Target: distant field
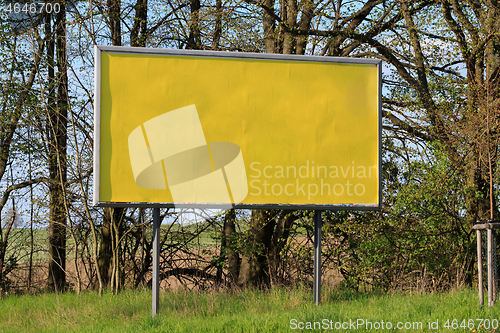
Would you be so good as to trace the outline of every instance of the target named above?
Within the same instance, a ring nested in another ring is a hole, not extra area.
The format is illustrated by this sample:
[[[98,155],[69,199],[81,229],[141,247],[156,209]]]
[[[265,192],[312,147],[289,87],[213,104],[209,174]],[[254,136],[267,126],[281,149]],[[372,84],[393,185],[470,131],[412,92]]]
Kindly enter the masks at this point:
[[[24,264],[29,262],[29,257],[31,250],[30,244],[33,236],[33,262],[43,262],[48,260],[48,229],[33,229],[33,234],[32,236],[29,228],[14,228],[10,232],[6,258],[13,256],[17,259],[19,264]],[[217,240],[213,237],[217,236],[213,229],[209,227],[204,223],[188,224],[182,226],[177,223],[172,225],[165,223],[161,225],[162,233],[162,238],[168,229],[169,237],[175,236],[181,233],[188,234],[195,234],[199,233],[199,237],[193,240],[193,247],[209,247],[217,245]],[[68,231],[67,236],[68,260],[72,260],[74,257],[73,251],[74,243]],[[88,235],[88,248],[92,248],[93,244],[91,234]],[[78,236],[86,231],[83,229],[76,229],[74,233]],[[152,233],[152,226],[148,232]],[[5,228],[2,229],[3,233],[5,233]]]
[[[476,291],[468,289],[440,294],[396,295],[346,292],[332,290],[323,292],[323,304],[318,307],[311,304],[312,292],[307,289],[297,288],[292,290],[282,289],[273,289],[269,291],[221,292],[194,293],[190,292],[162,293],[160,300],[160,312],[155,319],[151,319],[151,294],[149,290],[125,291],[116,296],[106,294],[100,297],[94,292],[86,292],[79,296],[73,293],[60,295],[50,294],[11,296],[0,300],[0,332],[205,332],[292,332],[296,331],[315,332],[355,332],[359,331],[386,332],[497,332],[500,318],[500,303],[491,309],[487,307],[479,309]],[[404,329],[397,329],[398,325]]]
[[[13,228],[10,233],[6,256],[6,262],[11,265],[15,263],[15,268],[8,273],[7,277],[9,281],[9,292],[16,290],[27,290],[30,254],[33,250],[32,258],[33,262],[31,277],[31,286],[33,291],[44,288],[47,282],[48,268],[48,242],[49,230],[45,228],[34,228],[31,235],[31,230],[27,228]],[[216,231],[214,225],[204,222],[202,223],[162,223],[161,228],[161,238],[167,237],[164,251],[177,251],[181,255],[186,251],[196,252],[209,262],[210,256],[219,253],[220,237],[220,231]],[[89,268],[89,262],[93,260],[93,238],[90,228],[79,227],[73,230],[78,246],[78,265],[83,287],[85,289],[89,280],[87,273],[92,272]],[[67,248],[67,280],[70,286],[76,286],[75,259],[75,243],[68,228],[66,244]],[[150,241],[152,237],[152,224],[148,224],[145,230],[146,238]],[[169,283],[179,283],[176,278],[171,276]],[[180,244],[181,250],[168,244]],[[5,228],[1,231],[5,234]]]
[[[6,258],[13,256],[17,259],[20,264],[29,262],[29,257],[31,250],[30,246],[32,237],[33,237],[33,261],[36,262],[44,261],[48,260],[48,229],[33,229],[33,234],[32,236],[29,228],[13,228],[9,235],[9,241],[7,249]],[[5,227],[2,232],[5,234]]]

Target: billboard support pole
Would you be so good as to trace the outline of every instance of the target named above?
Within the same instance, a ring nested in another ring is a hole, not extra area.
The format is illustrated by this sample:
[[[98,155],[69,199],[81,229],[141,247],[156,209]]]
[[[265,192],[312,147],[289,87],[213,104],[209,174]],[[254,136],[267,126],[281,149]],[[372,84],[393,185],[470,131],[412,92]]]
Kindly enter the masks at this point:
[[[492,243],[493,235],[493,231],[491,228],[487,229],[487,271],[488,293],[488,304],[491,308],[494,304],[493,295],[493,251]]]
[[[154,208],[153,215],[153,240],[152,238],[153,246],[153,265],[152,288],[152,316],[155,317],[158,312],[159,308],[159,249],[160,227],[160,208]]]
[[[483,273],[482,250],[482,245],[481,234],[482,230],[487,230],[486,249],[486,267],[488,304],[491,308],[494,304],[498,295],[497,262],[497,255],[494,230],[500,229],[500,221],[490,220],[484,220],[482,221],[477,221],[473,226],[473,230],[476,230],[477,238],[477,254],[478,276],[479,305],[482,307],[484,303],[483,286]]]
[[[321,211],[319,210],[315,210],[314,219],[314,224],[315,228],[314,235],[314,288],[313,286],[314,292],[314,303],[318,306],[321,300],[321,224],[322,226]]]
[[[478,264],[477,262],[478,270],[478,280],[479,300],[479,304],[481,308],[484,304],[483,284],[482,259],[482,245],[481,232],[480,230],[476,230],[477,240],[477,254]]]

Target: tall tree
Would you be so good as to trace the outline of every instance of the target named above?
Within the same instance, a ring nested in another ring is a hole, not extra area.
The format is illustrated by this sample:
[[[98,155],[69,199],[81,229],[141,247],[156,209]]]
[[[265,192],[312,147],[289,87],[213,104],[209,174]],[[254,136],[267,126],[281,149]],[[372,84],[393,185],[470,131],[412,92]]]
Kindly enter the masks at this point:
[[[32,52],[32,58],[26,57],[20,49],[21,42],[2,28],[0,38],[2,42],[0,51],[1,55],[0,60],[1,64],[0,95],[2,99],[0,115],[0,181],[5,181],[5,176],[10,164],[12,169],[16,154],[15,143],[23,124],[30,102],[30,97],[33,92],[37,74],[40,70],[39,66],[42,59],[45,46],[45,41],[37,34]],[[10,233],[13,227],[15,212],[5,228],[0,228],[0,287],[1,289],[5,275],[4,267],[9,241]],[[22,180],[7,187],[3,192],[0,198],[0,216],[10,196],[16,191],[47,179],[43,177],[34,179]],[[19,64],[26,64],[24,68]],[[27,73],[23,72],[27,69]]]
[[[105,207],[104,211],[99,252],[98,266],[104,286],[111,286],[113,290],[118,290],[122,287],[124,275],[123,275],[120,251],[121,245],[121,237],[123,230],[123,219],[126,212],[126,208],[121,208]],[[122,32],[121,27],[122,21],[121,0],[107,0],[107,14],[111,38],[112,46],[122,46]],[[134,42],[140,41],[137,33],[140,29],[142,21],[136,20],[134,23],[134,32],[131,37]],[[143,2],[139,0],[136,6],[136,12],[140,14],[143,20],[144,12]]]
[[[201,49],[202,47],[200,25],[200,14],[201,4],[200,0],[190,0],[190,10],[189,29],[189,33],[186,46],[187,49]]]
[[[279,5],[273,0],[256,1],[246,0],[249,4],[254,4],[262,8],[265,51],[269,53],[296,54],[305,54],[310,36],[321,35],[327,39],[321,41],[324,45],[321,55],[351,56],[360,52],[361,42],[350,37],[352,33],[361,28],[370,29],[368,34],[375,35],[394,26],[381,19],[374,20],[372,16],[377,17],[376,10],[383,13],[387,16],[391,8],[377,8],[383,1],[367,1],[362,7],[351,11],[345,9],[342,1],[330,2],[334,16],[333,31],[328,33],[319,33],[311,28],[314,23],[315,18],[328,17],[327,4],[322,1],[309,0],[305,1],[287,0],[279,1]],[[280,249],[286,245],[291,227],[300,214],[294,212],[253,210],[250,222],[248,246],[242,254],[242,258],[238,281],[239,286],[269,284],[279,265],[279,259]],[[365,26],[372,21],[371,25]]]
[[[499,39],[500,27],[494,18],[499,9],[492,3],[445,1],[409,3],[405,1],[398,1],[400,13],[404,20],[400,47],[406,47],[410,50],[400,56],[395,48],[390,48],[372,39],[365,40],[371,45],[376,48],[382,58],[394,67],[397,74],[414,93],[420,110],[418,121],[403,120],[404,112],[408,111],[408,100],[388,100],[386,105],[391,112],[385,114],[395,129],[406,131],[408,135],[416,137],[427,143],[438,144],[443,148],[463,181],[467,225],[464,227],[469,228],[477,221],[498,216],[496,200],[491,200],[492,182],[491,172],[496,169],[498,138],[497,130],[499,85]],[[434,45],[441,45],[440,52],[434,55]],[[424,15],[436,17],[435,21],[425,19]],[[438,35],[434,34],[436,28],[441,28],[442,33]]]
[[[48,132],[50,140],[49,147],[49,176],[50,180],[49,189],[50,200],[49,209],[49,265],[48,288],[57,291],[66,289],[66,234],[67,204],[66,200],[67,168],[67,143],[68,105],[69,101],[68,94],[68,75],[66,29],[66,6],[64,1],[59,1],[60,10],[55,17],[56,58],[57,72],[54,78],[53,47],[55,43],[50,42],[47,48],[48,52],[49,75],[48,118]],[[49,27],[45,32],[49,32]]]

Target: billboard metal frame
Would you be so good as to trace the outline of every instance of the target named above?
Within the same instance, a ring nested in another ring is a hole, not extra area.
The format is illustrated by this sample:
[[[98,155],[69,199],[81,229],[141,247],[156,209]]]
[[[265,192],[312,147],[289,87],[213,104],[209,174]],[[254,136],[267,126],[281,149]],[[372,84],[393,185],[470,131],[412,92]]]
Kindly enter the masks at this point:
[[[94,101],[94,154],[93,165],[94,169],[93,198],[94,206],[105,207],[138,207],[161,208],[184,208],[219,209],[228,205],[209,203],[211,204],[161,203],[129,202],[99,202],[100,156],[100,113],[101,91],[101,53],[108,53],[145,54],[155,55],[178,56],[242,59],[269,60],[279,60],[303,62],[314,62],[373,65],[377,66],[378,72],[378,172],[378,203],[372,204],[283,204],[276,203],[270,204],[235,204],[232,208],[241,209],[288,209],[317,210],[380,210],[382,205],[382,181],[381,177],[382,141],[382,60],[353,58],[294,55],[236,52],[168,49],[162,49],[135,47],[107,46],[94,45],[95,60],[94,85],[95,92]]]

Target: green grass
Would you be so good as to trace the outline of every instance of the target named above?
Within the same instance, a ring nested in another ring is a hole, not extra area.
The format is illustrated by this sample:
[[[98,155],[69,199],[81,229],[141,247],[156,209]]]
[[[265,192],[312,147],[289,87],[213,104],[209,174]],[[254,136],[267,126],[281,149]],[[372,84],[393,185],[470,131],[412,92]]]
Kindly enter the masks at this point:
[[[151,319],[151,294],[149,290],[125,291],[116,296],[107,293],[100,297],[94,292],[86,292],[79,296],[73,293],[9,296],[0,300],[0,332],[207,332],[282,332],[303,331],[292,327],[317,322],[330,326],[330,320],[333,329],[303,330],[316,332],[325,331],[348,332],[352,331],[395,332],[475,332],[467,328],[459,328],[463,319],[500,319],[500,303],[492,308],[479,309],[476,291],[468,289],[440,294],[419,294],[415,295],[359,293],[336,291],[323,291],[323,305],[317,307],[312,304],[312,294],[310,290],[298,288],[294,289],[274,289],[270,291],[214,292],[197,293],[191,292],[162,293],[160,300],[160,312],[155,319]],[[385,327],[389,320],[394,326],[399,322],[421,322],[423,327],[404,330],[391,329],[368,330],[362,325],[355,330],[335,329],[335,323],[354,321],[360,319],[380,324],[383,319]],[[443,328],[447,319],[457,319],[458,327],[454,329]],[[477,328],[479,321],[474,321],[476,332],[496,332],[492,329]],[[438,321],[439,329],[429,329],[429,323]]]

